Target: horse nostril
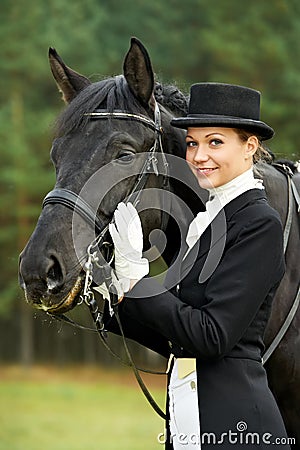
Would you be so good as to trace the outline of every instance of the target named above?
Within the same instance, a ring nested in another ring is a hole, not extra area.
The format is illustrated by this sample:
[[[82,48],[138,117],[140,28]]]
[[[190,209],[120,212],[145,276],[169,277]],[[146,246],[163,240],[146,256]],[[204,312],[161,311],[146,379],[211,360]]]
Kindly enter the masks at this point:
[[[53,292],[55,289],[59,289],[63,283],[64,281],[64,277],[63,273],[62,268],[58,260],[55,256],[51,256],[50,259],[50,264],[47,271],[46,278],[48,290]]]

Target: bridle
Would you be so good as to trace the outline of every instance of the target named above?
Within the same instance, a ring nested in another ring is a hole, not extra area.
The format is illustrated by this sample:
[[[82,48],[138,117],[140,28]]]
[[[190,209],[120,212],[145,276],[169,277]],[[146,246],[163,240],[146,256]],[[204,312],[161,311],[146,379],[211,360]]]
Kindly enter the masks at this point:
[[[149,178],[150,174],[163,175],[162,185],[162,189],[169,190],[169,166],[163,149],[162,140],[162,136],[163,130],[161,120],[161,113],[157,102],[155,100],[154,109],[154,120],[145,116],[122,111],[116,111],[110,112],[98,109],[93,112],[85,113],[85,116],[89,116],[92,119],[105,120],[112,119],[136,121],[143,124],[153,130],[155,134],[153,146],[146,152],[147,156],[141,171],[137,177],[134,185],[127,197],[126,202],[131,201],[135,207],[139,201],[140,196]],[[108,244],[105,238],[110,224],[104,223],[97,213],[84,199],[74,192],[68,189],[62,188],[55,188],[46,195],[43,202],[43,208],[50,204],[60,204],[70,209],[81,216],[89,225],[95,229],[96,237],[87,248],[87,260],[86,265],[95,264],[104,272],[109,270],[106,265],[110,266],[111,260],[107,263],[100,252],[95,257],[96,250]],[[161,207],[162,212],[161,229],[165,230],[168,220],[168,208]],[[158,169],[159,159],[161,159],[162,167],[162,171]],[[108,275],[104,273],[104,279]]]
[[[140,122],[151,129],[155,132],[155,139],[154,144],[147,152],[147,157],[142,169],[127,199],[127,202],[132,196],[134,207],[138,202],[140,195],[146,184],[150,174],[153,173],[157,176],[159,175],[158,165],[160,156],[162,161],[163,169],[163,179],[162,188],[168,188],[169,176],[168,163],[163,149],[161,137],[163,130],[161,123],[161,116],[158,104],[155,101],[154,116],[154,120],[145,116],[121,111],[109,112],[105,110],[98,110],[89,113],[85,113],[85,116],[89,116],[93,119],[114,119],[134,121]],[[70,190],[63,188],[55,188],[46,195],[43,202],[43,208],[49,204],[61,204],[66,207],[77,213],[91,225],[94,227],[97,234],[102,240],[108,228],[90,205],[82,198],[77,194]]]
[[[103,321],[103,314],[99,309],[92,290],[93,276],[93,270],[95,266],[102,271],[102,277],[109,293],[109,307],[114,313],[119,326],[124,346],[129,363],[125,364],[131,367],[144,394],[155,411],[165,420],[166,416],[154,400],[144,383],[138,371],[160,374],[165,374],[165,372],[156,372],[137,368],[129,351],[118,312],[118,296],[114,282],[111,264],[113,256],[108,262],[99,250],[108,243],[105,239],[109,225],[104,223],[97,213],[86,201],[73,191],[63,188],[56,188],[47,194],[43,202],[43,208],[51,204],[60,204],[70,209],[81,216],[89,225],[95,229],[96,237],[87,249],[87,259],[84,265],[85,275],[83,290],[78,304],[83,303],[87,305],[92,317],[97,331],[104,345],[113,356],[124,362],[108,345],[106,341],[106,333]],[[141,123],[154,131],[155,137],[154,144],[147,152],[147,157],[131,191],[127,197],[126,201],[130,201],[136,206],[149,178],[150,174],[163,175],[162,188],[169,189],[169,169],[162,143],[162,135],[163,131],[159,106],[155,100],[154,111],[154,120],[145,116],[124,111],[116,111],[110,112],[98,109],[93,112],[85,113],[85,116],[89,116],[92,120],[107,120],[111,119],[135,121]],[[80,328],[86,328],[77,324],[66,316],[62,314],[50,314],[51,316]],[[162,206],[162,213],[161,228],[165,229],[169,215]],[[159,159],[162,164],[162,170],[158,169]]]

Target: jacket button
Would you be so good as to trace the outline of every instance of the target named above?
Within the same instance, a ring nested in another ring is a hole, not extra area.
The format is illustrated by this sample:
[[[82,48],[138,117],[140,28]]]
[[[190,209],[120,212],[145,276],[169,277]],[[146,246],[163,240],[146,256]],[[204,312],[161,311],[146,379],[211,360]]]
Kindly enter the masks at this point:
[[[196,389],[196,382],[195,381],[191,381],[190,384],[192,390],[195,391]]]

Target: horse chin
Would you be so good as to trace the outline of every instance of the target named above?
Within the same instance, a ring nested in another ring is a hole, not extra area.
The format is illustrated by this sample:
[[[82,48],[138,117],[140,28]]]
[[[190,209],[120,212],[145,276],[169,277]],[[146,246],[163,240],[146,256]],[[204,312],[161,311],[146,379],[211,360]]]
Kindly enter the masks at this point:
[[[46,310],[48,313],[55,314],[60,314],[68,311],[74,308],[78,303],[83,286],[83,281],[82,277],[78,277],[75,283],[72,288],[67,295],[60,303],[53,306],[47,307],[46,306]]]
[[[79,276],[71,289],[65,297],[59,302],[55,304],[48,300],[46,305],[43,300],[39,300],[39,302],[34,302],[33,305],[36,308],[44,311],[50,314],[59,314],[64,313],[74,308],[78,304],[80,299],[80,295],[82,291],[84,280],[83,282],[83,277]]]

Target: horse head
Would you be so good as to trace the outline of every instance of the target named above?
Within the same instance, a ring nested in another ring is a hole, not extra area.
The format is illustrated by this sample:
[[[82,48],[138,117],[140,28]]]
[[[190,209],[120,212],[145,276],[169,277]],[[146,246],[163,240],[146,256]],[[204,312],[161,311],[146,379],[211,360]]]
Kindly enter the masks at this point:
[[[162,227],[163,215],[161,211],[161,193],[166,191],[165,187],[167,164],[162,154],[174,155],[184,159],[184,136],[182,131],[169,126],[172,116],[185,113],[186,97],[174,86],[165,87],[155,82],[150,58],[144,46],[136,39],[132,38],[130,48],[124,60],[123,74],[92,83],[87,78],[68,67],[53,48],[48,51],[52,73],[67,105],[57,121],[55,137],[51,152],[51,158],[56,170],[56,188],[47,196],[35,229],[27,245],[20,256],[20,284],[24,290],[27,301],[35,307],[53,313],[67,311],[76,305],[83,285],[86,248],[108,224],[118,203],[128,198],[136,201],[140,210],[145,239],[145,249],[151,247],[151,232]],[[145,170],[149,172],[141,183],[140,176]]]

